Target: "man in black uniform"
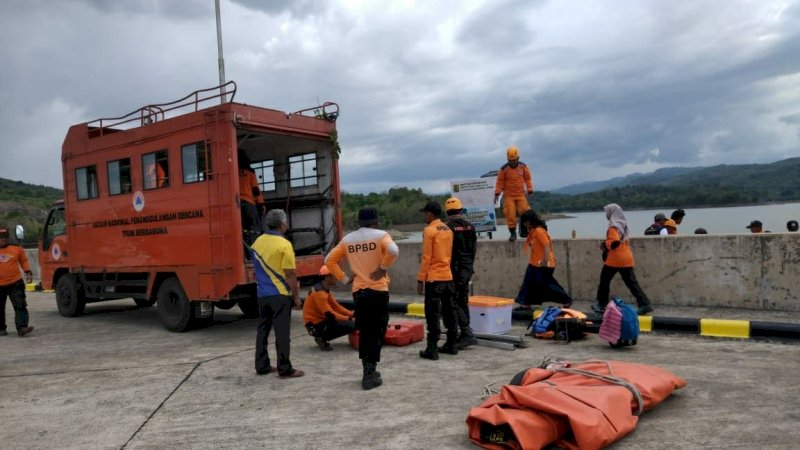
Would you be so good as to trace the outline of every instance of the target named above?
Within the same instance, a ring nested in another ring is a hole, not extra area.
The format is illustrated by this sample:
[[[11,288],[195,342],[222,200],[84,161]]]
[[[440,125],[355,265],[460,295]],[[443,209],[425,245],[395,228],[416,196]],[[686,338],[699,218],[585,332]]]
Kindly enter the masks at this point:
[[[454,197],[445,201],[445,210],[448,217],[447,226],[454,232],[451,261],[451,270],[455,287],[455,296],[454,307],[457,319],[457,326],[459,330],[457,345],[460,350],[478,343],[470,326],[470,318],[468,305],[469,283],[474,272],[473,268],[477,244],[477,235],[474,226],[462,214],[463,209],[461,201]]]

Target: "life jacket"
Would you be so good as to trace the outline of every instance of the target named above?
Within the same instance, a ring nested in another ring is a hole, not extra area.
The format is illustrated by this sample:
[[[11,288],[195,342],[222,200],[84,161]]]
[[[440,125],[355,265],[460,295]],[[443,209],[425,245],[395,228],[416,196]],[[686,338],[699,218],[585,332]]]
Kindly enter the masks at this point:
[[[585,319],[587,316],[583,313],[574,309],[554,307],[547,307],[531,324],[528,328],[532,328],[532,333],[535,338],[542,339],[553,339],[555,336],[556,320],[560,318],[571,319]]]
[[[659,235],[662,229],[666,228],[656,223],[653,223],[644,231],[644,235]]]

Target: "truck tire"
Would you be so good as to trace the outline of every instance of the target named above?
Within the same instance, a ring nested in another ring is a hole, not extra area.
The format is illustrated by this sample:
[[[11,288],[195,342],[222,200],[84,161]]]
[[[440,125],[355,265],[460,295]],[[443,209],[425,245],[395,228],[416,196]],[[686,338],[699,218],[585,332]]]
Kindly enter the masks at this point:
[[[238,301],[238,305],[241,310],[244,314],[246,318],[250,319],[259,317],[259,311],[258,304],[255,297],[248,298],[243,298]]]
[[[156,302],[156,299],[140,299],[136,298],[138,299],[134,299],[135,302],[138,307],[143,308],[149,307],[153,306]]]
[[[177,278],[172,277],[164,280],[161,284],[156,295],[157,301],[157,310],[159,319],[167,330],[175,332],[182,332],[190,327],[192,316],[192,306]]]
[[[69,274],[65,274],[60,277],[56,284],[56,301],[59,312],[62,316],[69,317],[79,316],[83,313],[85,306],[85,299],[82,292],[78,288],[77,284],[73,275]]]

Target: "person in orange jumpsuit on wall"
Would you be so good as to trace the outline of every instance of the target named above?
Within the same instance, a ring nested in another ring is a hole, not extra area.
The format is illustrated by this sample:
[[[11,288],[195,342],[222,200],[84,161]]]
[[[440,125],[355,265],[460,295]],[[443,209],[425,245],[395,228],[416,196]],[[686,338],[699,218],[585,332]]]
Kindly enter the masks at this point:
[[[531,174],[527,165],[519,161],[520,155],[517,147],[513,146],[507,148],[507,163],[501,167],[498,173],[495,190],[495,203],[500,195],[504,194],[503,211],[510,234],[509,241],[515,241],[517,237],[516,228],[516,217],[531,209],[527,199],[526,195],[533,195],[533,184]],[[520,228],[520,237],[527,237],[527,232],[524,226]]]

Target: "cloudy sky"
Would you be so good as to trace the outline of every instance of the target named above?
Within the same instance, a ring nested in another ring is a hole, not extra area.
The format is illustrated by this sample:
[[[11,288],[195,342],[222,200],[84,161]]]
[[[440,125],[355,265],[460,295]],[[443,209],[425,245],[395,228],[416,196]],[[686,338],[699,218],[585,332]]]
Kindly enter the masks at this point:
[[[429,192],[447,192],[449,180],[478,176],[503,164],[507,145],[518,145],[540,190],[663,167],[769,162],[800,155],[800,3],[787,1],[536,0],[530,1],[226,0],[221,3],[227,79],[238,82],[237,101],[293,112],[329,100],[338,102],[343,110],[338,123],[344,189],[353,192],[379,191],[398,185],[420,187]],[[0,177],[61,187],[60,149],[67,126],[103,116],[123,115],[143,105],[176,99],[196,89],[218,84],[214,0],[4,0],[0,24],[4,37],[0,45]]]

